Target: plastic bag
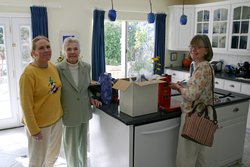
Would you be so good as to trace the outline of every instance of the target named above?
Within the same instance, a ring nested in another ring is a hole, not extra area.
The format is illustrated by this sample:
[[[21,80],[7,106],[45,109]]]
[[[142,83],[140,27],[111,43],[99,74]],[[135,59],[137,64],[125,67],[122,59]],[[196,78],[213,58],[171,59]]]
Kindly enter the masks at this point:
[[[112,78],[110,73],[103,73],[105,74],[101,74],[99,78],[99,82],[101,85],[101,99],[104,104],[110,104],[112,101]]]

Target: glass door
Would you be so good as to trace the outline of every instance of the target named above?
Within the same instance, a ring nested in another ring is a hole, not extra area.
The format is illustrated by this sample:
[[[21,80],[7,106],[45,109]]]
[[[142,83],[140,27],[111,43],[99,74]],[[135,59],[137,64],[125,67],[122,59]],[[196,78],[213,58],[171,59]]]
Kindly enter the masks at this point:
[[[21,119],[21,112],[19,98],[19,88],[18,84],[19,82],[19,78],[25,65],[30,61],[31,32],[30,17],[0,17],[0,104],[1,108],[0,113],[0,129],[15,127],[21,125],[20,121]]]

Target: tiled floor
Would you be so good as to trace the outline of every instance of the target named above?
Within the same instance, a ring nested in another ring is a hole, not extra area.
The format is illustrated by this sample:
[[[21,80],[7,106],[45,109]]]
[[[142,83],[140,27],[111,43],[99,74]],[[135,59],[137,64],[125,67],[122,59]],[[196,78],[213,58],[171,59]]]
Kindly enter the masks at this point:
[[[23,127],[18,128],[0,131],[0,167],[26,167],[28,163],[27,154],[27,141],[25,131]],[[66,162],[64,158],[63,150],[61,150],[59,159],[57,161],[55,166],[58,167],[66,167]]]
[[[24,127],[19,127],[21,128],[17,128],[8,130],[0,130],[0,167],[26,167],[27,165],[27,142]],[[245,144],[244,153],[242,161],[240,164],[234,165],[231,167],[250,167],[250,130],[246,132]],[[64,157],[63,150],[61,150],[60,157],[57,162],[55,167],[66,167],[66,165]]]

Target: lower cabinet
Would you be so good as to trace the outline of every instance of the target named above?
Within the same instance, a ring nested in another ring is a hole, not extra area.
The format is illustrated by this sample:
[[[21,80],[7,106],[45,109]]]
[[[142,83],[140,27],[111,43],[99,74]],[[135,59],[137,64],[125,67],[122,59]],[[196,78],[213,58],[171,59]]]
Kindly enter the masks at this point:
[[[90,143],[90,166],[93,167],[175,167],[175,161],[177,146],[177,141],[179,128],[180,118],[176,118],[157,122],[143,125],[139,126],[130,125],[126,125],[120,121],[97,109],[96,109],[90,122],[90,135],[89,139]]]
[[[213,147],[207,149],[207,154],[209,165],[209,167],[216,167],[229,166],[236,163],[241,160],[244,150],[244,144],[247,118],[249,102],[243,102],[245,103],[240,103],[223,107],[216,108],[217,112],[219,125],[219,129],[216,132],[214,140],[214,144]]]
[[[98,109],[96,109],[90,122],[90,135],[89,139],[90,143],[90,163],[91,167],[169,167],[175,167],[175,162],[180,118],[176,118],[138,126],[128,125]],[[220,107],[216,107],[219,127],[215,134],[213,147],[207,147],[206,156],[210,167],[223,167],[232,165],[240,161],[243,155],[247,118],[249,103],[250,102],[246,101]]]

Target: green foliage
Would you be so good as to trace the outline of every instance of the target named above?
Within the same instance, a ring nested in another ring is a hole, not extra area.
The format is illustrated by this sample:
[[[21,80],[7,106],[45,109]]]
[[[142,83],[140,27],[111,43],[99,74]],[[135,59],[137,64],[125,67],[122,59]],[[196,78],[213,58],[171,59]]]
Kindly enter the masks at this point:
[[[145,69],[148,71],[154,71],[151,63],[151,59],[153,55],[154,51],[154,27],[146,22],[128,21],[127,24],[127,30],[126,37],[127,41],[126,46],[126,51],[128,70],[138,73],[141,69]],[[105,22],[105,60],[107,65],[121,65],[121,38],[122,36],[121,31],[122,27],[121,26],[121,22],[117,21],[113,22]]]
[[[21,38],[20,37],[21,43],[21,47],[22,61],[26,62],[26,63],[31,61],[31,57],[30,52],[31,48],[29,47],[31,46],[30,39],[30,34],[31,36],[30,32],[29,27],[25,26],[22,26],[20,30],[21,34],[20,32]]]
[[[121,40],[121,23],[117,21],[115,22],[106,22],[105,25],[105,36],[104,34],[105,42],[105,60],[107,65],[120,65],[121,63],[121,43],[120,38]]]

